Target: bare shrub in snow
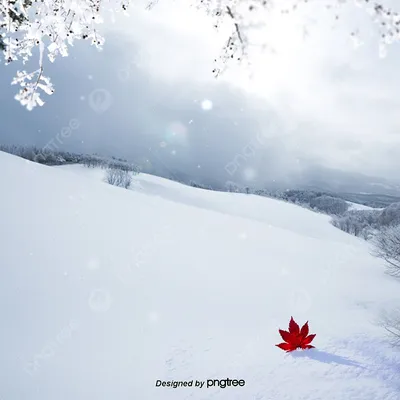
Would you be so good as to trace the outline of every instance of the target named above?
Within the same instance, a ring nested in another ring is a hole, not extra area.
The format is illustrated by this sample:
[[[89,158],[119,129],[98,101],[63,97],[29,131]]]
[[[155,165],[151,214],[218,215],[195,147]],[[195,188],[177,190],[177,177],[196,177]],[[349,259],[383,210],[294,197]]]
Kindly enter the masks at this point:
[[[196,182],[197,181],[191,180],[190,179],[189,185],[193,187],[209,190],[212,190],[212,187],[209,185],[204,184]]]
[[[141,169],[137,166],[133,164],[128,163],[126,160],[118,159],[118,160],[114,158],[112,159],[113,160],[108,162],[108,167],[110,168],[123,170],[124,171],[133,173],[135,175],[139,173]]]
[[[387,332],[390,339],[391,344],[395,347],[400,347],[400,309],[399,309],[388,312],[384,312],[381,317],[379,323]]]
[[[105,168],[103,167],[107,166],[107,161],[104,159],[95,155],[91,156],[87,156],[83,159],[82,164],[87,167],[90,168]]]
[[[122,187],[128,189],[131,185],[132,181],[132,177],[131,172],[120,169],[113,168],[109,168],[106,173],[106,182],[114,186]]]
[[[373,252],[374,255],[382,259],[386,262],[387,272],[390,275],[397,278],[400,278],[400,225],[397,226],[385,228],[378,233],[376,235],[374,239],[375,250]]]
[[[227,181],[225,184],[225,190],[228,192],[238,193],[242,193],[244,192],[244,188],[240,185],[232,181]]]

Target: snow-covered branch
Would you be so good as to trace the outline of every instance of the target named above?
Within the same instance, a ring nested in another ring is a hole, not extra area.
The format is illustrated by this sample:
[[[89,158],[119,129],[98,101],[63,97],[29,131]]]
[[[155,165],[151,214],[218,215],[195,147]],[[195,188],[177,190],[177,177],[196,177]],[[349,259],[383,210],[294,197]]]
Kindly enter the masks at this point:
[[[24,65],[32,58],[35,48],[38,48],[39,60],[39,68],[33,72],[19,71],[11,84],[19,84],[21,89],[15,98],[29,110],[44,104],[40,96],[42,91],[49,95],[53,93],[54,89],[49,77],[44,75],[46,57],[50,62],[54,62],[57,56],[63,57],[68,56],[68,46],[72,46],[75,40],[90,40],[92,45],[101,48],[105,40],[98,31],[98,25],[104,21],[100,14],[106,9],[112,10],[116,9],[126,13],[129,5],[128,1],[122,0],[107,3],[103,0],[0,0],[0,47],[3,51],[4,60],[7,65],[20,60]]]
[[[63,57],[68,56],[68,46],[72,46],[75,40],[88,40],[99,49],[105,41],[98,29],[103,20],[104,12],[121,11],[126,14],[129,6],[129,0],[0,0],[0,46],[6,65],[20,60],[24,64],[32,58],[35,48],[39,48],[39,68],[32,72],[20,71],[12,83],[20,85],[21,89],[16,99],[31,111],[35,106],[44,104],[40,97],[41,92],[52,94],[54,89],[49,78],[44,75],[46,57],[51,63],[59,56]],[[381,42],[381,54],[384,53],[385,46],[398,40],[400,36],[400,13],[387,6],[385,0],[212,0],[189,0],[194,7],[212,17],[214,27],[218,30],[221,26],[228,27],[226,41],[219,58],[215,60],[214,74],[217,78],[231,62],[241,62],[245,59],[249,60],[249,47],[260,49],[268,47],[268,37],[263,38],[264,44],[255,43],[250,39],[252,31],[268,25],[270,15],[289,15],[306,9],[315,5],[323,6],[332,11],[333,18],[338,19],[340,15],[340,7],[344,4],[351,3],[370,14],[372,19],[377,25]],[[151,9],[156,6],[159,0],[149,0],[147,8]],[[354,29],[349,33],[353,39],[357,39],[358,30]]]
[[[268,36],[263,38],[263,43],[253,43],[251,39],[251,33],[256,31],[260,32],[260,28],[267,28],[271,18],[278,16],[289,16],[295,13],[303,12],[307,13],[307,6],[310,16],[313,11],[312,6],[323,7],[330,11],[333,21],[339,20],[341,16],[341,9],[345,4],[353,5],[355,9],[369,14],[378,31],[380,42],[379,53],[382,58],[386,55],[386,46],[400,39],[400,13],[387,5],[385,0],[374,1],[370,0],[196,0],[196,8],[205,10],[208,15],[214,17],[214,27],[218,29],[225,24],[231,24],[232,29],[219,58],[215,60],[216,64],[213,73],[218,77],[226,68],[227,63],[231,60],[242,61],[248,57],[250,47],[255,46],[258,52],[262,48],[270,48]],[[362,42],[358,28],[354,26],[349,31],[349,36],[356,45]],[[309,31],[304,25],[303,32]]]

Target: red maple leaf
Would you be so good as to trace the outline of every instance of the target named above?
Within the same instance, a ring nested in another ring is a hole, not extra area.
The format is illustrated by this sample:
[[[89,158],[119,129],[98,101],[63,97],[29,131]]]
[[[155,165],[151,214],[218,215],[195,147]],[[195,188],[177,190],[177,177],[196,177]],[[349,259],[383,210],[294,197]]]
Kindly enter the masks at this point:
[[[310,344],[317,334],[308,335],[309,331],[308,320],[300,329],[298,324],[294,320],[292,316],[289,323],[289,330],[287,331],[279,329],[279,333],[284,341],[285,342],[275,345],[288,353],[297,349],[310,349],[315,347]]]

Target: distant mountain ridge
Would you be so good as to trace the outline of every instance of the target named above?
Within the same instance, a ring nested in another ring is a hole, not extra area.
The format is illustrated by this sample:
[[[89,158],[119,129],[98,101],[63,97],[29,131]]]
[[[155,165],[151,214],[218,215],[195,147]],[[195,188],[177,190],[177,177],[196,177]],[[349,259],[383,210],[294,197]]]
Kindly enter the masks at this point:
[[[168,167],[163,161],[153,153],[149,155],[147,162],[133,163],[129,161],[112,157],[102,157],[98,155],[89,155],[59,151],[44,150],[33,147],[15,146],[0,146],[0,150],[34,161],[50,165],[58,165],[66,163],[83,163],[103,159],[112,164],[129,164],[133,169],[136,164],[137,170],[147,173],[189,185],[195,182],[199,185],[221,191],[225,191],[227,182],[233,181],[243,188],[249,188],[249,193],[264,189],[268,191],[303,190],[322,192],[344,200],[376,208],[383,208],[393,203],[400,202],[400,184],[378,177],[372,177],[358,173],[353,173],[315,165],[303,169],[292,173],[282,174],[275,179],[273,174],[265,179],[249,180],[240,179],[240,175],[224,179],[217,174],[213,175],[198,168],[194,171],[190,169],[186,170]]]

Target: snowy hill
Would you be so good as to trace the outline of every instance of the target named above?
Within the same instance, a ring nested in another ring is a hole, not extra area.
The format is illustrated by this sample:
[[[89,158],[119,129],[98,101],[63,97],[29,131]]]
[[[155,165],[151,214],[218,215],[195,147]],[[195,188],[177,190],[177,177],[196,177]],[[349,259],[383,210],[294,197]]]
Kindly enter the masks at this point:
[[[367,211],[374,210],[374,208],[361,204],[356,203],[347,201],[349,202],[347,202],[349,205],[349,210],[354,211]]]
[[[214,192],[189,187],[148,175],[139,175],[133,190],[118,189],[101,181],[104,171],[86,169],[80,166],[46,167],[0,152],[1,228],[0,312],[2,324],[0,337],[1,371],[0,399],[59,400],[134,400],[206,399],[235,400],[253,399],[258,400],[398,400],[400,396],[399,355],[385,343],[383,329],[374,323],[381,310],[400,304],[399,283],[385,275],[380,261],[371,257],[366,243],[331,226],[329,218],[287,203],[251,195]],[[282,342],[277,328],[286,329],[291,314],[300,324],[309,319],[311,333],[317,334],[313,343],[318,349],[287,354],[273,345]],[[227,379],[245,379],[245,386],[225,388],[155,387],[156,380]]]

